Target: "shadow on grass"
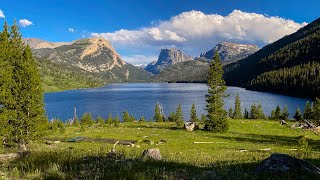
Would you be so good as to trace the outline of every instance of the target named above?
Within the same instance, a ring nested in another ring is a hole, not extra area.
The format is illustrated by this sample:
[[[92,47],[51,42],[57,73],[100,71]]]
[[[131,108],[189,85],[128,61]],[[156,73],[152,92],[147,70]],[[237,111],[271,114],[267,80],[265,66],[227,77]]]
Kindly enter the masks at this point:
[[[303,174],[295,172],[276,174],[272,174],[268,173],[264,174],[256,174],[255,169],[259,162],[224,161],[214,162],[206,167],[201,167],[190,164],[176,162],[162,161],[145,160],[138,158],[130,159],[120,154],[114,157],[109,157],[106,155],[83,156],[71,151],[62,151],[58,152],[34,152],[28,157],[17,159],[9,164],[9,170],[16,168],[22,176],[27,173],[43,172],[38,178],[49,179],[301,179],[305,178],[309,179],[314,177],[313,175]],[[320,161],[320,160],[311,160],[314,161]]]
[[[235,141],[242,142],[258,143],[263,144],[278,144],[282,146],[284,145],[287,146],[297,146],[299,145],[299,141],[301,138],[301,136],[293,137],[283,136],[273,135],[269,135],[249,134],[241,134],[241,136],[237,136],[231,135],[233,136],[223,135],[225,136],[214,135],[211,137],[222,139]],[[308,139],[308,145],[314,150],[320,151],[320,140],[318,140]]]

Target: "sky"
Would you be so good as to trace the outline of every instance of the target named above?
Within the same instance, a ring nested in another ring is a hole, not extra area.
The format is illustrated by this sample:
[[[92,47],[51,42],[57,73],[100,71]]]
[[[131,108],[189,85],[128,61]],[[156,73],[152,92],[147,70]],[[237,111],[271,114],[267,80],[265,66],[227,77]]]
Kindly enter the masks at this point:
[[[54,42],[70,42],[80,38],[99,37],[106,38],[116,49],[125,61],[134,64],[146,64],[157,59],[161,48],[177,48],[190,55],[197,56],[201,53],[210,50],[219,42],[230,42],[255,44],[262,47],[296,31],[320,16],[320,0],[223,0],[107,0],[19,0],[0,0],[0,25],[5,21],[12,25],[14,18],[20,26],[23,37],[32,37]]]

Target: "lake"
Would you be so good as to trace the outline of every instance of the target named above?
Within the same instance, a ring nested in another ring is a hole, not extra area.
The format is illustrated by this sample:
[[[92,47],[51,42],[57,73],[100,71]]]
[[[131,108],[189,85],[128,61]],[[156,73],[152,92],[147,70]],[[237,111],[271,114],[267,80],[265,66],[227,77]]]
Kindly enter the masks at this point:
[[[45,93],[45,98],[46,110],[49,120],[53,118],[58,118],[65,120],[73,117],[73,111],[75,106],[79,117],[85,112],[91,112],[94,117],[100,115],[105,118],[111,113],[115,116],[117,113],[121,119],[123,112],[126,110],[137,118],[144,116],[148,121],[153,117],[155,104],[158,103],[162,104],[163,110],[167,117],[171,111],[175,111],[176,107],[181,103],[185,120],[188,120],[192,103],[196,105],[198,116],[207,112],[204,109],[206,105],[205,96],[207,92],[207,88],[206,84],[185,83],[130,83],[126,84],[111,84],[101,88],[84,89],[50,93]],[[225,98],[225,109],[233,108],[236,94],[239,93],[241,101],[242,109],[246,108],[249,110],[252,103],[261,104],[266,115],[270,115],[271,111],[279,104],[282,108],[286,105],[288,105],[290,117],[294,116],[295,110],[299,106],[303,112],[306,101],[310,99],[299,98],[263,92],[251,91],[236,87],[228,87],[226,94],[229,94],[229,97]]]

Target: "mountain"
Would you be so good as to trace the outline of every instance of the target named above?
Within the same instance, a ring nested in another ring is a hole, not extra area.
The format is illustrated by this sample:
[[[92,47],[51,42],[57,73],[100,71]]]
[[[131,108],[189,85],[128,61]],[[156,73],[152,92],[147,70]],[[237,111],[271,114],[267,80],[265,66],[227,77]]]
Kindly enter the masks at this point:
[[[190,60],[192,61],[187,61],[174,64],[164,69],[158,74],[154,76],[153,81],[158,82],[206,82],[207,78],[208,70],[210,62],[211,61],[205,60]]]
[[[55,48],[63,45],[67,45],[71,43],[63,42],[54,42],[56,43],[45,41],[40,39],[34,38],[25,38],[23,39],[25,43],[29,45],[32,49],[35,49],[50,48],[50,49]]]
[[[218,52],[221,58],[222,62],[227,62],[239,60],[245,58],[259,50],[259,49],[256,45],[246,44],[240,44],[228,42],[224,42],[217,44],[214,48],[204,53],[200,54],[200,58],[205,58],[211,60],[212,60],[216,51]]]
[[[170,66],[170,65],[175,64],[180,62],[189,61],[193,59],[192,56],[187,55],[183,54],[180,50],[174,49],[162,49],[156,62],[154,61],[149,64],[145,67],[145,70],[154,74],[158,74],[161,70]]]
[[[132,82],[145,81],[151,78],[153,75],[140,68],[127,63],[123,60],[113,47],[106,39],[100,38],[87,38],[85,39],[80,39],[68,44],[66,44],[52,48],[40,48],[42,49],[33,48],[33,54],[40,59],[45,59],[55,63],[62,64],[84,70],[84,71],[92,74],[103,79],[106,82]]]
[[[309,97],[319,97],[320,95],[320,44],[320,18],[319,18],[296,32],[266,46],[260,50],[246,58],[235,63],[230,64],[224,67],[225,73],[225,79],[228,85],[241,86],[254,90],[275,92],[298,96]]]

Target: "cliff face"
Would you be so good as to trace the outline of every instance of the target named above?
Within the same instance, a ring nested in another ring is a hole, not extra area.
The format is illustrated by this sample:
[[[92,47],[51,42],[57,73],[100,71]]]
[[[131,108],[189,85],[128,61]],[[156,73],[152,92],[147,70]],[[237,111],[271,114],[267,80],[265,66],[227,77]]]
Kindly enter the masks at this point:
[[[170,66],[170,65],[175,64],[181,62],[193,60],[192,56],[187,55],[183,54],[184,53],[179,50],[175,49],[162,49],[156,62],[152,62],[145,67],[145,70],[154,74],[157,74],[163,69]]]
[[[221,58],[221,60],[225,62],[230,61],[234,61],[239,60],[245,58],[259,50],[259,49],[256,45],[246,44],[240,44],[227,42],[223,42],[218,44],[212,49],[200,55],[201,58],[205,58],[211,60],[213,59],[215,52],[218,52]]]

